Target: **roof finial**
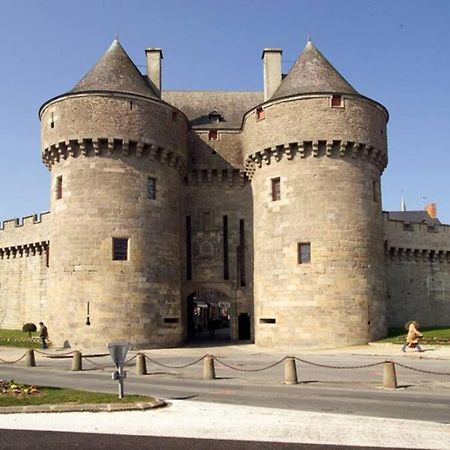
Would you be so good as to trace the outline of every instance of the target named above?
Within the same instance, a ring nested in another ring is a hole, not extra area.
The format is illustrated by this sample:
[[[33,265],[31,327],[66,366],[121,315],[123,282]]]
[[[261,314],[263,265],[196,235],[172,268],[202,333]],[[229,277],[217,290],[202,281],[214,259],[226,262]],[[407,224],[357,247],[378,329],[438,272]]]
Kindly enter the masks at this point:
[[[308,42],[312,42],[311,35],[308,35]]]

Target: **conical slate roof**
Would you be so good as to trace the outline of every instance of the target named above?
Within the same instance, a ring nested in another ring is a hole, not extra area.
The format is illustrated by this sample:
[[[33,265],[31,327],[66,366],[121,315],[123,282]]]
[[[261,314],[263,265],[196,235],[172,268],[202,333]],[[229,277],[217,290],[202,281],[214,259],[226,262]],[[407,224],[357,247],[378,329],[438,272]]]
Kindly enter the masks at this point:
[[[334,93],[342,93],[359,94],[336,70],[331,64],[320,52],[310,40],[305,48],[277,89],[271,99],[309,93]]]
[[[147,79],[143,76],[129,57],[116,37],[108,49],[94,66],[70,92],[75,93],[90,91],[108,91],[121,92],[142,95],[148,97],[158,98]]]

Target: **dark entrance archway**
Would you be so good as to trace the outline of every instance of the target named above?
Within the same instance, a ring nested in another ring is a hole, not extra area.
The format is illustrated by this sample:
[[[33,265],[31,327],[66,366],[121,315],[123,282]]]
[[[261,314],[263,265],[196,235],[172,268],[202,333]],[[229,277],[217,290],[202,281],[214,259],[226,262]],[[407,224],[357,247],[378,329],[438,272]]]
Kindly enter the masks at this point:
[[[210,345],[227,343],[231,340],[230,323],[230,311],[231,305],[230,300],[227,295],[222,292],[215,289],[201,289],[190,294],[186,299],[187,317],[187,341],[191,343],[206,344]]]

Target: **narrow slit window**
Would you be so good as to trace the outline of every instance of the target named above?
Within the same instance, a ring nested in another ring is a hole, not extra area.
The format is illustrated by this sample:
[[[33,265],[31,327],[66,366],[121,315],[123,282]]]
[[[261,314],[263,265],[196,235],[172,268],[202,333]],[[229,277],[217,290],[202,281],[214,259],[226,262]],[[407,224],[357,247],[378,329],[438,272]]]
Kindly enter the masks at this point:
[[[51,119],[50,126],[52,128],[54,128],[54,114],[52,111],[51,115]]]
[[[343,107],[343,100],[341,95],[333,95],[331,99],[331,106],[334,107]]]
[[[177,121],[177,117],[178,113],[177,111],[172,111],[172,119],[173,121]]]
[[[62,187],[62,176],[58,176],[56,179],[56,198],[57,200],[62,198],[63,194]]]
[[[147,180],[147,190],[148,198],[153,200],[156,199],[156,178],[148,177]]]
[[[374,202],[378,202],[380,195],[379,181],[375,180],[372,182],[373,188],[373,200]]]
[[[191,239],[192,235],[191,228],[191,217],[187,215],[186,220],[186,276],[187,280],[191,280],[192,278],[192,250]]]
[[[311,244],[309,243],[298,243],[298,264],[306,264],[311,262]]]
[[[276,319],[274,318],[260,318],[260,323],[263,324],[274,324],[276,323]]]
[[[281,185],[280,178],[275,178],[271,180],[272,194],[272,201],[275,201],[280,200],[281,196]]]
[[[129,239],[127,238],[113,238],[113,260],[116,261],[124,261],[128,260],[128,243]]]

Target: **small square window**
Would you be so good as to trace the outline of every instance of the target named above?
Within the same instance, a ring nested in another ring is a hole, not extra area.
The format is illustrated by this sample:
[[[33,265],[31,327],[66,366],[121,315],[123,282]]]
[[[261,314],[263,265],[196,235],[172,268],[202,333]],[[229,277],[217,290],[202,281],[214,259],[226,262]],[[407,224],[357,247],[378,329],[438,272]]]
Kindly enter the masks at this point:
[[[342,107],[344,106],[342,96],[340,95],[333,95],[331,99],[331,106],[334,107]]]
[[[298,264],[303,264],[310,263],[311,261],[311,244],[309,243],[298,243]]]
[[[153,200],[156,199],[156,178],[148,177],[147,180],[147,192],[148,198]]]
[[[113,260],[116,261],[124,261],[128,260],[128,238],[113,238],[112,243],[113,241]]]
[[[261,107],[256,109],[256,116],[257,120],[261,120],[265,119],[265,110]]]
[[[218,140],[218,134],[217,130],[210,130],[208,134],[208,139],[211,140],[215,141]]]
[[[281,196],[281,185],[280,178],[275,178],[271,180],[272,184],[272,201],[275,201],[280,200]]]
[[[56,199],[61,199],[63,194],[62,191],[62,176],[58,176],[56,179]]]

